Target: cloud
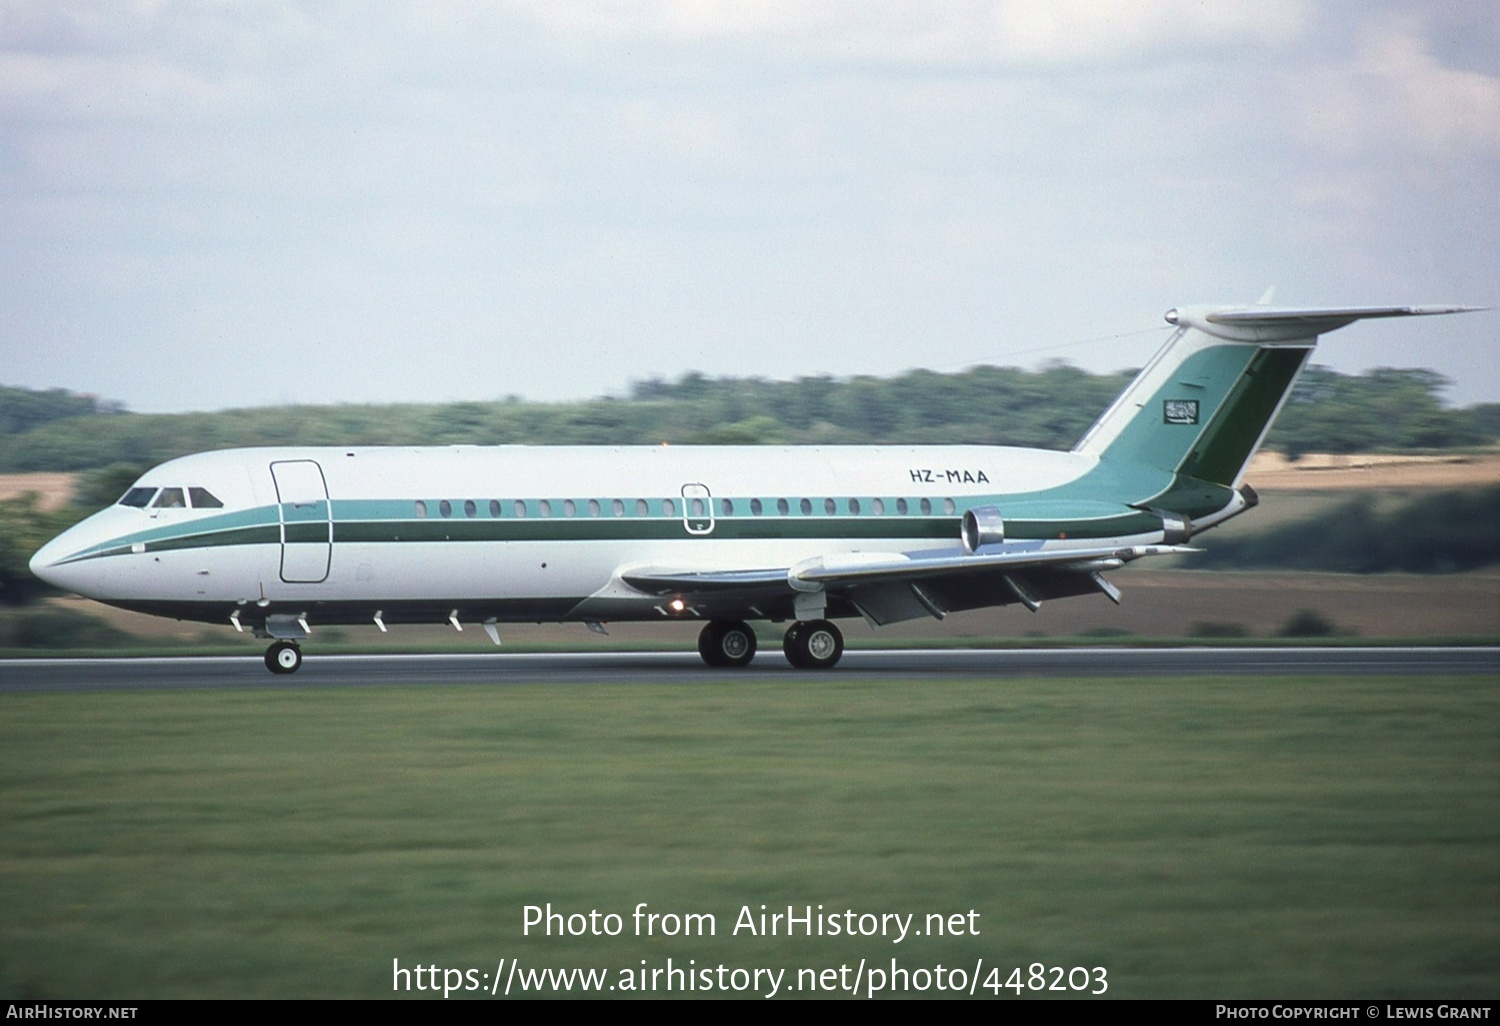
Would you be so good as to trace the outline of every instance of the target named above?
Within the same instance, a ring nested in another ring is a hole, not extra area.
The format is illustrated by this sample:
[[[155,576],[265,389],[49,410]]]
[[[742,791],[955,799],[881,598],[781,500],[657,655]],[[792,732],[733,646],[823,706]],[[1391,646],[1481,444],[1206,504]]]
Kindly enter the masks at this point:
[[[1141,0],[1127,5],[1110,0],[961,0],[940,5],[914,4],[897,0],[742,0],[733,4],[704,0],[615,0],[504,0],[510,6],[562,36],[608,41],[660,38],[690,43],[732,42],[795,57],[936,67],[973,65],[1039,67],[1147,58],[1209,46],[1243,48],[1290,41],[1302,32],[1306,19],[1302,0],[1224,0],[1212,4],[1194,0]]]
[[[472,394],[472,353],[487,353],[509,392],[554,396],[594,394],[644,372],[786,373],[853,366],[869,370],[1005,356],[998,340],[1102,335],[1137,303],[1154,325],[1158,299],[1254,297],[1273,279],[1317,302],[1359,291],[1374,301],[1451,296],[1484,303],[1495,278],[1496,48],[1461,0],[1141,0],[947,0],[942,4],[855,0],[548,0],[292,0],[276,5],[0,1],[0,283],[16,351],[35,363],[26,380],[106,391],[139,406],[265,401],[233,362],[237,351],[276,349],[266,366],[314,344],[355,369],[312,386],[342,398]],[[228,363],[175,399],[169,382],[100,379],[121,348],[121,325],[186,366],[211,348]],[[433,358],[399,377],[365,365],[371,346],[395,353],[426,339]],[[54,359],[45,339],[67,335],[96,342],[100,361]],[[1475,388],[1493,394],[1493,367]]]
[[[48,116],[93,121],[177,117],[220,106],[220,92],[213,84],[181,65],[148,56],[105,56],[86,54],[11,53],[0,53],[0,104],[12,111],[45,111]]]
[[[1500,152],[1500,78],[1480,72],[1446,67],[1430,52],[1428,43],[1409,20],[1385,19],[1361,28],[1357,51],[1351,59],[1338,64],[1292,72],[1284,86],[1287,98],[1295,105],[1304,142],[1316,149],[1341,159],[1382,155],[1450,158]]]

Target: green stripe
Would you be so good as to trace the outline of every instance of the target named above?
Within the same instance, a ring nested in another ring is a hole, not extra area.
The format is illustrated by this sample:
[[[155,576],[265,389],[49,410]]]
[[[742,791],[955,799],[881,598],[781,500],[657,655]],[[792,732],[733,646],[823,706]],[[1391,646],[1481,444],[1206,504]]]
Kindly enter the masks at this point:
[[[287,523],[284,528],[284,541],[291,543],[307,542],[318,543],[326,543],[330,540],[329,525],[327,519],[311,523]]]
[[[863,518],[784,518],[757,520],[718,519],[711,534],[689,534],[680,519],[668,520],[583,518],[557,519],[360,522],[335,524],[335,541],[364,543],[469,541],[536,542],[687,540],[698,538],[732,539],[957,538],[957,516],[940,518],[901,519]]]
[[[242,545],[275,544],[280,542],[278,526],[273,526],[252,527],[221,531],[214,531],[196,535],[185,535],[146,543],[145,552]],[[100,555],[128,553],[130,547],[108,550]],[[323,532],[322,540],[326,540],[326,525]]]
[[[1204,431],[1180,468],[1181,472],[1199,479],[1230,486],[1240,472],[1310,351],[1308,347],[1262,348]]]

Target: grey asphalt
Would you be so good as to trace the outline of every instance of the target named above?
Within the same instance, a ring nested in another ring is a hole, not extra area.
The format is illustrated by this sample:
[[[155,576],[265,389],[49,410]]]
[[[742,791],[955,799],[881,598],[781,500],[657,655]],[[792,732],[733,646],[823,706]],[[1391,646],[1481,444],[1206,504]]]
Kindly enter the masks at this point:
[[[1484,674],[1500,676],[1500,648],[1339,648],[1037,649],[1007,650],[867,650],[847,652],[838,667],[830,671],[796,671],[775,651],[763,651],[749,668],[711,671],[692,652],[511,653],[423,655],[308,655],[300,671],[287,677],[270,674],[258,656],[0,660],[0,693],[118,690],[469,684],[473,685],[542,684],[577,685],[805,680],[810,687],[825,681],[852,681],[918,677],[1003,680],[1008,677],[1078,677],[1092,679],[1218,675],[1404,674],[1442,676]]]

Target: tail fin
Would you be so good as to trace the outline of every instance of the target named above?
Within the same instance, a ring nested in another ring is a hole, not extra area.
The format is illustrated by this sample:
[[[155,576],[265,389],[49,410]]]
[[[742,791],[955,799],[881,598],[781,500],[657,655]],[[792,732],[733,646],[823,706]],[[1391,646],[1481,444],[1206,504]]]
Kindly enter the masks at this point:
[[[1464,307],[1404,307],[1304,309],[1243,308],[1186,308],[1169,310],[1165,319],[1178,328],[1153,358],[1072,450],[1105,460],[1146,465],[1230,487],[1237,486],[1246,465],[1262,443],[1320,335],[1362,319],[1454,313],[1475,309]]]

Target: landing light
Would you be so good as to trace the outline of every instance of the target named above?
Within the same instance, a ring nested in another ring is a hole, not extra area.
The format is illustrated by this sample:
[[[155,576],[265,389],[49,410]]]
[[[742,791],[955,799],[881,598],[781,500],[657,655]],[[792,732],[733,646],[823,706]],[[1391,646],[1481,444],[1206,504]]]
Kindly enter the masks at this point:
[[[669,603],[669,607],[675,612],[682,612],[685,608],[685,604],[683,600],[679,598],[675,598]]]

